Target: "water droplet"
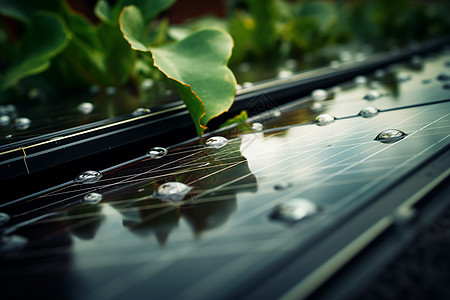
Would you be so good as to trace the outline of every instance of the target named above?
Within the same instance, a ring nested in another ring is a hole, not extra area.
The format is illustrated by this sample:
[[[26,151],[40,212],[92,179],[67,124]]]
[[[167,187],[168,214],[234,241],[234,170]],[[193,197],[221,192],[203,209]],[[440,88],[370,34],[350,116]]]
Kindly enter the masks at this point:
[[[1,115],[0,118],[0,126],[8,126],[10,124],[11,118],[9,115]]]
[[[405,72],[401,72],[397,73],[395,77],[396,77],[396,81],[399,83],[401,83],[411,80],[411,75]]]
[[[89,184],[94,183],[99,180],[102,176],[102,175],[100,172],[96,171],[85,171],[81,173],[75,178],[75,182],[86,184]]]
[[[275,185],[274,184],[274,189],[279,191],[287,189],[293,186],[292,185],[292,184],[288,182],[282,182],[280,183],[279,183]]]
[[[28,129],[31,125],[31,120],[28,118],[23,117],[19,118],[16,118],[13,123],[15,128],[19,130],[24,130]]]
[[[117,92],[117,88],[113,86],[109,86],[105,88],[105,93],[108,95],[113,95]]]
[[[13,137],[11,134],[9,134],[4,137],[5,139],[9,139]]]
[[[8,214],[0,212],[0,227],[4,225],[9,222],[10,218],[10,216]]]
[[[366,107],[360,111],[359,115],[365,118],[369,118],[378,115],[379,111],[377,108],[371,107]]]
[[[215,136],[210,138],[206,140],[206,146],[209,148],[213,148],[218,149],[223,147],[228,144],[228,139],[224,138],[226,137],[219,136]]]
[[[447,71],[445,72],[440,73],[437,77],[438,80],[442,81],[446,81],[450,80],[450,72]]]
[[[252,123],[251,126],[251,130],[256,131],[262,131],[264,127],[263,128],[263,124],[256,122],[254,123]]]
[[[308,200],[300,198],[295,198],[278,205],[277,205],[271,215],[272,218],[278,220],[290,223],[297,222],[318,213],[320,209],[319,209],[318,205]]]
[[[430,79],[423,79],[422,82],[422,84],[428,84],[432,82],[432,80]]]
[[[322,101],[328,98],[328,92],[326,90],[322,89],[317,89],[312,91],[311,96],[314,101]]]
[[[287,78],[291,76],[292,76],[293,72],[289,70],[282,70],[278,72],[277,77],[280,78]]]
[[[77,106],[78,111],[84,114],[90,114],[94,109],[94,105],[92,103],[88,102],[84,102],[80,104],[79,104],[78,108]]]
[[[400,130],[394,129],[387,129],[389,130],[385,130],[379,133],[374,140],[379,141],[383,143],[390,143],[398,141],[404,138],[407,134]]]
[[[272,111],[271,115],[276,118],[281,116],[282,114],[282,112],[278,109],[276,109]]]
[[[411,57],[410,62],[411,66],[415,68],[421,68],[423,65],[423,60],[421,56],[415,55]]]
[[[315,119],[315,123],[320,126],[322,126],[330,124],[334,122],[335,121],[335,117],[329,114],[319,114]]]
[[[134,116],[139,116],[151,113],[151,110],[148,108],[139,108],[132,112],[133,117]]]
[[[324,108],[322,104],[323,103],[315,102],[310,106],[310,110],[314,112],[319,112],[323,110]]]
[[[243,84],[243,88],[248,88],[253,86],[253,83],[251,82],[244,82]]]
[[[154,83],[153,79],[149,78],[145,78],[147,79],[142,80],[141,85],[140,83],[141,88],[145,91],[149,91],[154,85]]]
[[[332,60],[329,64],[330,68],[335,69],[339,69],[341,67],[341,63],[337,60]]]
[[[444,63],[445,66],[450,68],[450,60],[449,60]]]
[[[376,81],[372,81],[368,83],[370,84],[369,85],[370,89],[375,90],[379,88],[380,88],[381,85],[380,82]]]
[[[365,96],[364,97],[365,100],[369,100],[370,101],[375,100],[381,97],[382,96],[380,92],[377,90],[369,90]]]
[[[162,184],[158,187],[157,191],[154,192],[153,197],[157,198],[165,202],[177,203],[183,200],[189,191],[191,191],[193,188],[183,183],[179,182],[167,182]]]
[[[159,159],[165,156],[168,152],[169,151],[165,148],[161,147],[153,147],[148,151],[146,155],[151,158],[154,159]]]
[[[169,88],[165,90],[165,95],[167,95],[168,96],[173,94],[173,90]]]
[[[352,53],[349,51],[341,51],[339,54],[339,60],[342,62],[347,62],[352,60]]]
[[[91,205],[95,205],[101,202],[103,197],[102,198],[102,194],[94,192],[90,193],[89,193],[84,196],[84,203],[91,204]]]
[[[443,86],[444,89],[450,89],[450,83],[445,83]]]
[[[236,84],[236,90],[239,90],[243,88],[242,85],[238,84]]]
[[[358,85],[363,85],[367,83],[367,81],[368,81],[366,76],[359,75],[354,78],[354,83]]]
[[[24,237],[17,235],[12,235],[6,236],[7,235],[0,237],[0,253],[8,253],[22,250],[27,244],[28,240]]]
[[[374,72],[374,76],[377,78],[381,78],[385,76],[386,74],[386,72],[382,69],[378,69]]]

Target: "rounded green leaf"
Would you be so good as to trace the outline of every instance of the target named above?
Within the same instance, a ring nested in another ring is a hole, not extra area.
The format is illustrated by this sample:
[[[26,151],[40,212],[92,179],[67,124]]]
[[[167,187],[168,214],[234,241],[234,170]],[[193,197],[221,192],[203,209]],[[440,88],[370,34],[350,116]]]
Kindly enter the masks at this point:
[[[202,30],[194,33],[181,40],[162,47],[153,48],[148,45],[144,29],[144,20],[139,9],[131,5],[123,10],[121,18],[121,29],[125,38],[130,44],[133,49],[152,53],[154,65],[169,78],[175,81],[180,95],[188,108],[196,126],[198,135],[203,133],[209,120],[228,110],[232,104],[235,96],[236,79],[227,65],[233,45],[232,39],[226,32],[214,29]]]

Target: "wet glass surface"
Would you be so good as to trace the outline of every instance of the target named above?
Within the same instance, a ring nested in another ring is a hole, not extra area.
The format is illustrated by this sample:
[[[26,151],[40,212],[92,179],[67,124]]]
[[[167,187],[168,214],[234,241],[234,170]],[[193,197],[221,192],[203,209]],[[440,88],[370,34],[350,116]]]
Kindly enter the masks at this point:
[[[0,258],[2,263],[1,280],[9,285],[8,292],[20,295],[25,279],[53,295],[87,299],[118,299],[126,295],[131,298],[150,294],[155,297],[177,299],[207,298],[243,273],[257,272],[260,263],[293,251],[293,246],[306,245],[315,234],[331,226],[347,211],[364,205],[376,195],[392,187],[394,182],[449,145],[450,111],[449,91],[437,76],[445,70],[449,55],[424,57],[422,69],[417,70],[406,64],[393,65],[384,76],[369,75],[366,83],[360,84],[351,81],[337,89],[330,89],[331,98],[315,102],[309,97],[292,102],[230,128],[224,129],[204,138],[167,148],[167,155],[148,155],[150,149],[142,149],[142,156],[122,165],[104,170],[90,170],[86,180],[79,180],[80,174],[74,174],[74,181],[11,204],[0,204],[0,211],[11,217],[1,228]],[[298,222],[275,220],[271,217],[277,207],[299,197],[319,208]],[[381,131],[397,128],[407,134],[403,139],[385,143],[374,140]],[[321,126],[316,126],[315,117],[326,113],[335,117],[334,122]],[[380,112],[370,118],[360,117],[359,112],[367,106],[376,107]],[[370,101],[363,97],[375,87],[383,96]],[[408,72],[410,79],[403,81],[397,80],[394,72]],[[319,111],[311,109],[312,104],[319,102],[324,106]],[[43,284],[44,279],[54,278],[52,284]]]

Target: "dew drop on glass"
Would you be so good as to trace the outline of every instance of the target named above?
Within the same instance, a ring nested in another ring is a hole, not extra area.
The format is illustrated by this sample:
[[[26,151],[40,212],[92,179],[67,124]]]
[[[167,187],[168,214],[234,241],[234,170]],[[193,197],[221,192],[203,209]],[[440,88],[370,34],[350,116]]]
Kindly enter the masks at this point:
[[[445,72],[440,73],[437,77],[438,80],[442,81],[446,81],[450,80],[450,72],[447,71]]]
[[[395,77],[397,82],[400,83],[401,83],[411,80],[411,75],[405,72],[400,72],[395,75]]]
[[[278,72],[277,77],[280,78],[287,78],[293,75],[293,72],[289,70],[282,70]]]
[[[411,57],[410,62],[411,66],[415,68],[421,68],[423,65],[423,61],[422,57],[418,56],[419,55],[415,55]]]
[[[292,184],[288,182],[283,182],[275,184],[273,188],[278,191],[286,190],[287,189],[293,186],[292,185]]]
[[[285,66],[289,69],[295,69],[298,65],[297,61],[294,59],[287,59],[285,62]]]
[[[8,126],[10,124],[11,118],[9,115],[1,115],[0,118],[0,126]]]
[[[103,197],[102,198],[102,194],[94,192],[84,195],[83,202],[88,204],[95,205],[101,202]]]
[[[319,207],[314,203],[306,199],[299,198],[295,198],[290,200],[276,206],[271,214],[271,218],[289,223],[297,222],[316,214],[319,212]]]
[[[312,99],[315,101],[322,101],[328,98],[328,92],[326,90],[322,89],[315,89],[311,94]]]
[[[329,114],[321,114],[315,118],[315,123],[320,126],[322,126],[330,124],[334,122],[335,121],[335,117]]]
[[[363,108],[360,112],[359,115],[365,118],[369,118],[378,115],[379,111],[377,108],[371,107],[365,107],[367,108]]]
[[[79,112],[83,113],[84,114],[91,114],[94,109],[94,105],[92,103],[88,102],[84,102],[80,104],[79,104],[77,108]]]
[[[159,159],[165,156],[168,152],[169,151],[165,148],[161,147],[153,147],[148,151],[146,155],[151,158],[154,159]]]
[[[377,99],[381,97],[382,96],[380,92],[377,90],[369,90],[365,96],[364,97],[365,101],[366,100],[372,101]]]
[[[341,63],[337,60],[332,60],[329,64],[330,68],[335,69],[339,69],[341,67]]]
[[[349,51],[341,51],[339,54],[339,60],[342,62],[347,62],[352,60],[352,53]]]
[[[400,140],[404,138],[407,134],[400,130],[394,129],[389,129],[381,132],[376,136],[374,140],[379,141],[383,143],[392,143]]]
[[[252,123],[251,126],[251,130],[256,131],[262,131],[263,129],[263,124],[256,122],[254,123]]]
[[[27,245],[28,241],[26,238],[18,235],[6,235],[0,237],[0,253],[9,253],[19,251],[21,250]]]
[[[134,111],[133,111],[132,115],[135,116],[139,116],[151,113],[151,110],[148,108],[139,108]]]
[[[0,227],[4,225],[9,222],[10,218],[11,217],[7,214],[2,212],[0,212]]]
[[[81,173],[75,178],[75,182],[86,184],[89,184],[94,183],[99,180],[102,176],[100,172],[96,171],[90,171],[92,170],[88,171],[85,171]]]
[[[253,83],[251,82],[245,82],[242,84],[243,88],[249,88],[253,86]]]
[[[23,117],[19,117],[21,118],[16,118],[13,123],[15,128],[19,130],[24,130],[28,129],[31,125],[31,120],[29,118]]]
[[[358,85],[363,85],[367,83],[367,81],[368,81],[366,76],[359,75],[354,78],[354,83]]]
[[[206,146],[209,148],[213,148],[218,149],[223,147],[228,144],[228,139],[224,138],[226,137],[219,136],[215,136],[206,140]]]
[[[93,85],[89,87],[89,92],[92,94],[96,94],[100,92],[101,90],[100,86],[96,85]]]
[[[158,187],[157,191],[154,192],[153,197],[157,198],[165,202],[177,203],[183,200],[187,194],[188,193],[193,189],[192,187],[180,182],[167,182],[162,184]]]

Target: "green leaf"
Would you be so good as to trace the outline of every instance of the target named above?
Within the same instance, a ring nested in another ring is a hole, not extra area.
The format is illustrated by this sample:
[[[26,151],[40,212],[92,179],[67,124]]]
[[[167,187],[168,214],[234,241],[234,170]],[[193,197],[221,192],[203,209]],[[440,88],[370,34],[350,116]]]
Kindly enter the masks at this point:
[[[148,45],[144,29],[144,20],[139,8],[130,5],[123,10],[120,21],[121,29],[125,38],[130,44],[133,49],[151,53],[155,66],[169,78],[176,82],[177,88],[191,115],[199,135],[203,133],[209,120],[228,110],[232,104],[235,96],[236,79],[227,65],[233,44],[231,37],[226,33],[216,29],[198,31],[181,40],[163,47],[153,48]]]
[[[32,0],[0,0],[0,14],[2,14],[10,17],[16,19],[26,22],[30,21],[33,15],[37,10],[56,11],[60,8],[61,0],[38,0],[40,1]]]
[[[28,27],[17,52],[11,64],[0,81],[0,90],[7,88],[13,85],[23,78],[46,70],[50,65],[50,60],[64,49],[69,39],[69,35],[61,19],[55,14],[47,12],[39,12],[34,15],[31,23]]]

